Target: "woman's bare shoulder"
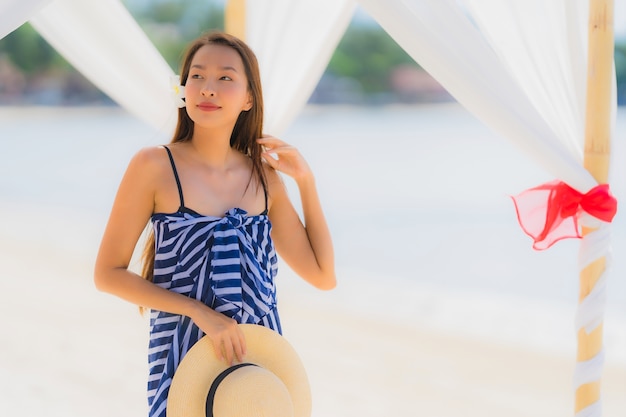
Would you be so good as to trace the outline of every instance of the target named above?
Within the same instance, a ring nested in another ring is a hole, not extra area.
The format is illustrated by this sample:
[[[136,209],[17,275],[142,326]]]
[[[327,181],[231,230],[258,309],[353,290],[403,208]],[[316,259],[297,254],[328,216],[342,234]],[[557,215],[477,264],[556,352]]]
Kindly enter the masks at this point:
[[[129,164],[129,168],[139,169],[143,171],[154,172],[159,171],[170,165],[165,148],[161,145],[157,146],[150,146],[139,149],[132,157]]]
[[[133,156],[131,161],[143,165],[160,164],[164,161],[167,161],[167,155],[165,147],[162,144],[157,146],[150,146],[144,147],[138,150]]]
[[[132,184],[148,187],[150,189],[154,189],[158,183],[162,182],[166,174],[172,169],[165,149],[161,146],[149,146],[140,149],[132,156],[128,164],[124,178]]]

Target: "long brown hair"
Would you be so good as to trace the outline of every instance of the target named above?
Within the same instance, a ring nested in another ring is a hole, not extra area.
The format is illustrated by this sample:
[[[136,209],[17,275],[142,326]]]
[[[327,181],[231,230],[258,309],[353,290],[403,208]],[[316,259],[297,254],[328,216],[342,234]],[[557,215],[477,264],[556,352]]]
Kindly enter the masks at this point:
[[[241,56],[248,83],[248,91],[252,98],[253,105],[250,110],[241,112],[236,122],[231,135],[230,142],[231,147],[249,156],[252,162],[252,175],[256,180],[256,184],[266,189],[267,182],[261,157],[262,147],[255,141],[262,136],[263,126],[263,99],[259,68],[257,58],[251,49],[242,41],[236,37],[223,32],[214,31],[203,34],[191,43],[184,54],[180,74],[180,84],[185,86],[189,74],[191,63],[196,52],[205,45],[223,45],[233,49]],[[142,276],[152,282],[154,277],[155,243],[154,230],[150,228],[142,256]],[[179,108],[177,125],[171,143],[190,141],[193,137],[194,123],[188,114],[186,108]]]

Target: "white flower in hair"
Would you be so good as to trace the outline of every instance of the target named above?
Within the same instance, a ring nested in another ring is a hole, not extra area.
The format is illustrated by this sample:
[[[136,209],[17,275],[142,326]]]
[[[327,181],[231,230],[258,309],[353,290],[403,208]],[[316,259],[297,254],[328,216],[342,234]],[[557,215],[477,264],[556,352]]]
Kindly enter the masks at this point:
[[[180,76],[176,75],[170,77],[170,88],[174,101],[178,108],[182,108],[186,106],[185,100],[185,87],[180,84]]]

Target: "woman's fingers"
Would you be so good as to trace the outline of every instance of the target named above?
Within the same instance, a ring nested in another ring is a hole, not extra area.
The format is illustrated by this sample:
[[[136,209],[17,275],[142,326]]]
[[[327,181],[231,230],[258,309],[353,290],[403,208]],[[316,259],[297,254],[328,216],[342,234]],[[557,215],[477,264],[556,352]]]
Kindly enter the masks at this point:
[[[223,345],[225,353],[225,358],[228,364],[231,365],[235,359],[241,363],[245,354],[245,337],[239,326],[237,325],[234,332],[229,333],[229,338],[225,339]]]
[[[216,356],[218,360],[225,360],[228,364],[232,364],[235,359],[242,361],[245,354],[246,348],[245,336],[236,320],[216,311],[201,303],[197,303],[199,308],[193,311],[191,317],[194,322],[210,339],[213,345]]]
[[[226,340],[224,344],[225,356],[226,362],[228,365],[232,365],[236,356],[239,359],[236,353],[236,350],[232,340]]]
[[[245,354],[245,338],[240,330],[237,328],[239,334],[227,334],[221,339],[212,339],[213,341],[214,347],[218,360],[224,360],[231,366],[236,358],[237,362],[242,362]]]
[[[265,135],[261,138],[257,139],[257,143],[258,143],[267,148],[272,148],[281,146],[286,145],[286,143],[279,139],[275,137],[267,135]]]
[[[235,359],[241,362],[245,354],[246,345],[245,342],[245,337],[237,322],[233,319],[219,313],[212,311],[209,322],[207,322],[207,326],[201,326],[206,334],[212,341],[216,356],[218,360],[225,360],[228,364],[232,364]]]
[[[244,333],[243,332],[239,326],[238,325],[239,341],[239,345],[241,354],[239,358],[240,361],[242,361],[247,352],[247,347]]]
[[[290,176],[296,180],[300,178],[304,178],[310,175],[310,168],[299,152],[298,149],[274,137],[265,137],[257,140],[264,148],[262,155],[266,162],[273,168]]]

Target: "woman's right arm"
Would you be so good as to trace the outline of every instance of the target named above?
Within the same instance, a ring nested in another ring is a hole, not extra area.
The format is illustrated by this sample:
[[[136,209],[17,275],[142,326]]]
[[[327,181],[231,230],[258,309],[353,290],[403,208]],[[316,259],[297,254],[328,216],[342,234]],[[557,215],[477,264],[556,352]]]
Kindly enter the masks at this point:
[[[97,289],[114,295],[140,306],[190,317],[213,341],[218,357],[224,356],[230,364],[234,354],[240,361],[245,352],[245,341],[236,321],[216,312],[199,301],[160,287],[128,269],[136,245],[154,210],[156,192],[164,167],[171,170],[163,149],[155,147],[142,149],[132,159],[120,184],[101,243],[95,264],[94,281]]]

